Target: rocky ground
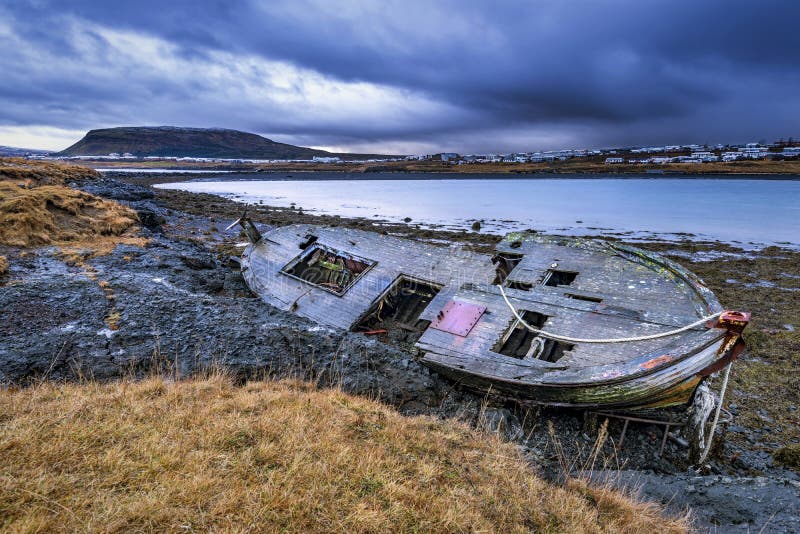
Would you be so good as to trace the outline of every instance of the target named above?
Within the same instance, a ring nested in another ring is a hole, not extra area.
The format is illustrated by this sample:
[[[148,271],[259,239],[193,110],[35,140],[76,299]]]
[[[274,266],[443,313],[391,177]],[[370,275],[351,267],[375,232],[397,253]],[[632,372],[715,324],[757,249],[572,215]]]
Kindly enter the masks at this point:
[[[607,439],[597,443],[598,432],[580,412],[548,409],[464,392],[415,361],[413,353],[358,334],[326,328],[268,306],[250,294],[231,256],[239,252],[237,231],[224,232],[242,207],[217,197],[173,192],[158,192],[145,185],[106,178],[74,183],[74,187],[127,204],[138,212],[148,244],[143,247],[121,245],[108,255],[85,259],[65,258],[56,248],[20,249],[0,246],[0,254],[9,258],[9,272],[0,282],[0,382],[12,387],[42,380],[112,379],[119,376],[164,373],[177,377],[221,367],[241,378],[264,376],[297,376],[352,392],[377,397],[405,412],[464,418],[515,440],[541,471],[555,479],[567,472],[595,471],[594,475],[668,505],[675,514],[691,509],[699,528],[726,531],[734,528],[800,532],[800,476],[776,463],[771,452],[798,437],[791,393],[781,410],[763,404],[750,405],[762,391],[739,380],[733,398],[736,418],[706,468],[698,474],[685,463],[686,450],[675,440],[668,440],[663,455],[658,455],[663,430],[653,425],[631,425],[621,448],[617,449],[622,424],[610,420]],[[252,215],[265,230],[271,225],[305,221],[372,227],[373,221],[320,218],[294,210],[260,209]],[[494,237],[470,233],[447,233],[386,224],[381,231],[460,242],[466,247],[484,249],[493,245]],[[757,361],[744,367],[743,377],[774,356],[774,345],[794,340],[780,335],[750,342]],[[788,331],[777,317],[764,331]],[[766,307],[777,298],[768,293],[759,296]],[[796,363],[792,360],[785,364],[791,375]],[[665,251],[676,245],[660,244]]]

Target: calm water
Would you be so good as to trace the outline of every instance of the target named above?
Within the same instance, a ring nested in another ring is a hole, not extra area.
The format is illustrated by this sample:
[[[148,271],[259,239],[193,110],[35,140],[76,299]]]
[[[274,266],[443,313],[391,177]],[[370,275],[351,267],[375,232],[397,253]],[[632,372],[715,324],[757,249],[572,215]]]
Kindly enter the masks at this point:
[[[607,178],[563,179],[519,178],[442,179],[428,176],[423,179],[330,179],[336,175],[308,173],[300,180],[275,180],[249,179],[205,180],[161,185],[159,187],[218,194],[243,202],[287,207],[293,204],[307,211],[397,221],[407,217],[420,224],[468,229],[475,220],[482,221],[483,231],[501,233],[516,229],[534,228],[540,231],[578,235],[618,233],[644,238],[668,238],[683,234],[747,245],[787,243],[800,247],[800,181],[749,179],[622,179]]]

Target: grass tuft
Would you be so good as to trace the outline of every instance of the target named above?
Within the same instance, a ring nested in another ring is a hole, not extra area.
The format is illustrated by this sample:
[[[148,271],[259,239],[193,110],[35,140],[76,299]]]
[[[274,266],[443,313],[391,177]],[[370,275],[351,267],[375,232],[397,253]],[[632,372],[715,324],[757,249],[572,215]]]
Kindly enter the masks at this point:
[[[800,472],[800,444],[793,444],[781,448],[776,451],[774,455],[775,460],[782,465]]]
[[[385,405],[332,390],[318,390],[304,382],[251,382],[237,387],[221,374],[206,378],[172,382],[159,378],[103,384],[44,384],[34,388],[0,391],[0,530],[7,532],[40,531],[205,531],[212,530],[392,532],[521,532],[525,531],[572,532],[685,532],[686,519],[665,519],[654,506],[635,502],[615,491],[574,479],[561,487],[539,479],[514,446],[462,424],[423,417],[404,417]]]

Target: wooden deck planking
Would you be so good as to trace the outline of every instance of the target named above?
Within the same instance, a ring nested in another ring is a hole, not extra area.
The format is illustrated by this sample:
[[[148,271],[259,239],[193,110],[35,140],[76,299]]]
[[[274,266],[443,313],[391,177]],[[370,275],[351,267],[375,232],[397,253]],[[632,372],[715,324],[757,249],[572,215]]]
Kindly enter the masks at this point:
[[[564,307],[564,301],[573,301],[557,294],[548,295],[543,291],[524,291],[511,289],[506,292],[518,311],[529,310],[549,316],[542,329],[565,336],[594,339],[626,337],[659,333],[696,319],[662,315],[659,322],[650,323],[610,314],[572,307]],[[428,351],[464,354],[482,354],[492,350],[500,338],[514,322],[514,317],[496,288],[490,287],[465,289],[458,293],[457,299],[486,306],[487,310],[467,338],[430,329],[424,333],[418,343],[421,348]],[[679,335],[667,338],[621,344],[577,344],[557,362],[557,366],[574,366],[581,367],[621,362],[647,354],[682,337]],[[588,303],[579,302],[578,306],[589,309]],[[572,302],[566,303],[574,307]]]
[[[513,250],[524,257],[507,278],[511,281],[539,284],[552,264],[558,264],[557,270],[569,271],[580,273],[569,286],[558,286],[565,293],[590,293],[603,299],[604,303],[631,309],[645,311],[657,308],[684,309],[693,313],[695,296],[694,291],[683,281],[662,271],[655,270],[639,263],[634,263],[617,255],[612,251],[598,247],[587,249],[530,242],[524,242],[522,246]]]
[[[530,368],[531,364],[492,352],[492,348],[511,325],[513,316],[496,289],[490,285],[495,273],[488,256],[355,229],[295,225],[274,230],[263,241],[246,252],[244,276],[266,302],[324,324],[348,330],[401,273],[442,286],[441,290],[421,315],[421,319],[431,320],[453,298],[487,306],[487,311],[466,338],[432,329],[426,330],[419,342],[421,349],[455,357],[501,359],[508,365]],[[525,255],[508,279],[534,284],[530,291],[507,289],[517,309],[536,311],[550,316],[543,328],[558,334],[584,338],[624,337],[656,333],[694,321],[699,317],[698,295],[688,283],[671,271],[637,258],[633,261],[607,246],[590,241],[535,240],[525,240],[515,249],[506,240],[498,245],[497,250]],[[377,262],[344,295],[339,296],[281,273],[283,267],[302,252],[298,246],[308,233],[317,236],[317,243]],[[624,362],[650,353],[668,345],[682,336],[667,339],[620,344],[578,344],[555,364],[533,362],[542,368],[587,367]],[[579,272],[577,278],[568,286],[549,287],[538,285],[553,262],[559,270]],[[568,293],[583,294],[601,298],[600,304],[567,297]]]
[[[463,283],[489,283],[495,274],[489,255],[482,255],[454,248],[441,247],[404,239],[348,228],[297,225],[277,229],[268,235],[269,241],[264,240],[247,252],[245,277],[258,288],[264,288],[259,293],[266,302],[288,311],[296,303],[295,313],[320,323],[345,329],[349,328],[391,284],[400,274],[414,277],[443,286],[443,297],[448,297]],[[375,265],[357,280],[342,297],[279,272],[285,265],[303,251],[298,247],[308,233],[317,236],[317,243],[375,261]]]

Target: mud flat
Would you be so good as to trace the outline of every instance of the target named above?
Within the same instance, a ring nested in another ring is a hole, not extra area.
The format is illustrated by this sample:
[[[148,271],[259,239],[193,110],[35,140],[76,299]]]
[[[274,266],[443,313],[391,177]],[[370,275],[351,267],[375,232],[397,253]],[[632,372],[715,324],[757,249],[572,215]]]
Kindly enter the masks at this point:
[[[791,454],[776,454],[800,446],[800,375],[800,323],[800,252],[775,247],[750,252],[723,244],[691,241],[636,244],[669,255],[703,277],[725,305],[752,311],[755,318],[747,334],[749,352],[733,368],[729,407],[734,416],[704,473],[689,471],[683,447],[669,439],[662,456],[658,457],[662,428],[649,425],[631,426],[621,449],[616,448],[622,425],[612,419],[608,424],[608,438],[597,443],[598,432],[586,425],[583,413],[544,408],[464,392],[417,363],[412,352],[362,335],[322,327],[266,305],[249,293],[231,256],[239,253],[240,237],[223,229],[242,213],[242,205],[216,196],[154,190],[131,177],[125,182],[109,178],[72,181],[72,185],[99,196],[120,201],[138,212],[145,246],[122,244],[108,254],[79,261],[66,259],[53,247],[30,249],[0,247],[10,266],[0,285],[0,380],[6,384],[25,384],[43,379],[78,380],[88,377],[102,380],[160,372],[180,376],[221,365],[243,380],[252,376],[299,377],[382,399],[404,413],[460,418],[498,432],[517,443],[540,471],[551,478],[590,468],[619,486],[628,487],[679,512],[691,507],[698,528],[726,531],[734,527],[780,531],[800,531],[796,511],[800,502],[800,479]],[[477,250],[489,250],[499,238],[491,235],[417,228],[414,224],[310,215],[298,210],[254,205],[248,213],[263,228],[300,222],[351,226]]]

